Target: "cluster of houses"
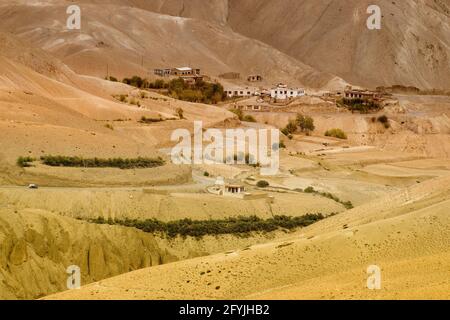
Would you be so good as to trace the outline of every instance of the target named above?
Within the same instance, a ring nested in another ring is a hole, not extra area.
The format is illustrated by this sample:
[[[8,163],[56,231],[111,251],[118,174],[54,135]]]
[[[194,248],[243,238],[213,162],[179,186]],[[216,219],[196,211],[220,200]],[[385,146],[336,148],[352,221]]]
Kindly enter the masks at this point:
[[[270,97],[272,99],[276,101],[285,101],[306,95],[305,89],[288,87],[287,85],[281,83],[270,89],[263,89],[247,86],[240,86],[225,88],[226,95],[230,98],[246,98],[254,96]],[[198,68],[184,67],[177,67],[175,68],[160,68],[154,69],[154,74],[161,77],[180,77],[188,83],[194,83],[198,80],[202,80],[206,77],[201,74],[201,70]],[[261,75],[255,74],[247,76],[247,81],[251,83],[262,82],[263,78]],[[231,72],[218,76],[225,79],[240,79],[240,73]]]
[[[229,98],[242,98],[254,96],[267,96],[274,100],[279,101],[284,101],[307,95],[306,94],[305,90],[301,88],[291,88],[284,84],[279,84],[273,88],[269,90],[264,89],[260,90],[256,88],[248,87],[242,87],[226,88],[225,91]]]

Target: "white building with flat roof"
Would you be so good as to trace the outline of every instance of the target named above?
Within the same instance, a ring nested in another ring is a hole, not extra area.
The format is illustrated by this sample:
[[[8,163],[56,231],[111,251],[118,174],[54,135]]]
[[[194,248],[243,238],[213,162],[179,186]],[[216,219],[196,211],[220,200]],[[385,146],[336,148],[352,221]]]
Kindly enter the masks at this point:
[[[276,87],[271,89],[271,98],[278,100],[286,100],[291,98],[295,98],[303,96],[306,94],[304,89],[298,88],[288,88],[288,86],[283,84],[280,84]]]

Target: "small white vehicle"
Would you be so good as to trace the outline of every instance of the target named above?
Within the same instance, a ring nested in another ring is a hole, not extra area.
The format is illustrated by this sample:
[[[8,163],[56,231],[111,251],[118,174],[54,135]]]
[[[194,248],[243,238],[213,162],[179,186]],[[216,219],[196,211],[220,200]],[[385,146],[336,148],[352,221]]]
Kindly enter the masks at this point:
[[[38,185],[34,184],[29,184],[28,187],[30,189],[38,189],[39,188]]]

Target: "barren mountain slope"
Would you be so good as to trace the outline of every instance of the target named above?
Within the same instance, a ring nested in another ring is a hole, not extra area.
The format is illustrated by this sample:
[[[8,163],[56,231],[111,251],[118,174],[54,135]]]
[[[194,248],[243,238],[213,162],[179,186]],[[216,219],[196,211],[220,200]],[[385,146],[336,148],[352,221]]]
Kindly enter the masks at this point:
[[[217,22],[221,24],[226,24],[228,14],[229,0],[210,0],[206,1],[202,0],[154,0],[150,1],[146,0],[82,0],[81,3],[112,4],[124,6],[131,6],[151,11],[168,15],[198,19]]]
[[[66,268],[72,265],[78,265],[82,271],[82,282],[87,283],[133,270],[166,262],[172,259],[165,251],[160,249],[152,236],[136,230],[119,227],[94,225],[39,210],[25,210],[18,212],[14,212],[10,209],[0,208],[0,299],[34,299],[50,292],[58,292],[67,288],[66,284],[67,278]]]
[[[117,0],[113,2],[122,5],[132,5],[148,10],[169,15],[193,18],[227,25],[235,31],[254,39],[257,39],[321,71],[334,74],[351,83],[372,87],[393,84],[412,85],[424,88],[439,88],[448,89],[450,85],[450,0],[417,0],[396,2],[385,0],[375,2],[367,0],[334,1],[330,0],[244,0],[219,0],[203,2],[200,6],[198,1],[175,0],[141,1],[125,1]],[[379,5],[382,11],[382,29],[373,31],[367,29],[366,22],[368,17],[367,8],[374,4]],[[96,0],[100,3],[108,3],[108,0]]]
[[[406,299],[437,298],[448,299],[450,295],[450,283],[448,279],[450,234],[450,217],[447,212],[450,196],[450,177],[445,177],[413,186],[402,192],[319,222],[282,241],[218,255],[179,262],[141,270],[92,284],[75,291],[69,291],[47,297],[49,299],[159,299],[170,298],[189,299],[193,298],[202,299],[258,298],[271,299],[286,298],[305,299],[312,298],[383,299],[387,298]],[[372,265],[380,266],[382,273],[382,290],[367,290],[367,268]]]
[[[70,31],[66,30],[66,9],[69,2],[54,1],[42,2],[38,6],[25,3],[15,5],[8,2],[0,5],[0,30],[9,31],[39,47],[54,54],[78,73],[105,77],[107,73],[119,78],[136,74],[150,76],[153,68],[175,65],[190,65],[200,67],[207,74],[215,76],[224,72],[233,71],[241,72],[243,76],[257,72],[263,74],[272,81],[284,81],[315,87],[343,85],[340,80],[329,74],[317,72],[313,69],[265,44],[245,37],[233,32],[229,28],[216,23],[193,19],[157,14],[146,10],[120,5],[82,4],[82,25],[81,30]]]
[[[109,156],[120,155],[129,157],[136,155],[155,154],[155,144],[169,142],[171,131],[180,126],[191,127],[191,122],[187,120],[181,122],[173,121],[164,122],[150,126],[141,125],[137,122],[143,115],[150,118],[173,118],[177,108],[182,108],[186,119],[203,119],[206,125],[223,121],[234,116],[225,110],[212,106],[187,103],[166,98],[155,94],[140,101],[141,107],[125,103],[120,103],[111,96],[121,94],[128,94],[136,100],[140,97],[139,91],[126,85],[97,78],[77,75],[67,66],[43,50],[31,46],[8,33],[0,33],[2,44],[0,48],[0,126],[4,134],[0,141],[1,151],[0,158],[15,161],[18,156],[31,155],[38,156],[45,152],[70,155],[80,154],[96,156]],[[105,127],[106,121],[112,122],[112,120],[122,120],[115,123],[115,131]]]
[[[322,71],[333,73],[352,83],[368,86],[389,85],[395,84],[412,85],[424,88],[450,88],[450,1],[446,0],[379,1],[361,0],[340,1],[326,0],[277,0],[273,1],[247,0],[230,0],[229,25],[236,31],[253,38],[258,39]],[[368,30],[365,23],[370,14],[366,13],[368,6],[374,4],[379,5],[382,11],[382,30]]]

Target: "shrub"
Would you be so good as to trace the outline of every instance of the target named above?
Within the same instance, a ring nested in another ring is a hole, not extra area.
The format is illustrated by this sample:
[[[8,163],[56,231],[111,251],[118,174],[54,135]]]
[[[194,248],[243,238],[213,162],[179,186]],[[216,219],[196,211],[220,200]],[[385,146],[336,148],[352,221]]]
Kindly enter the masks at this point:
[[[378,116],[377,121],[383,124],[386,129],[390,128],[390,123],[388,117],[385,115],[383,115],[379,117]]]
[[[111,130],[114,130],[114,128],[111,124],[107,123],[109,124],[105,124],[105,127]]]
[[[333,137],[341,139],[347,139],[347,135],[346,134],[343,130],[339,129],[329,129],[331,130],[326,131],[325,136],[329,137]]]
[[[210,176],[209,172],[205,171],[204,174],[205,177],[209,177]]]
[[[134,76],[131,78],[124,78],[122,82],[129,85],[139,88],[142,88],[144,84],[145,82],[146,84],[146,80],[145,80],[138,76]]]
[[[255,118],[251,115],[245,115],[243,119],[243,121],[248,122],[256,123],[257,122]]]
[[[270,184],[268,184],[270,183],[264,180],[261,180],[257,182],[257,187],[261,188],[265,188],[269,187]]]
[[[19,157],[16,162],[18,166],[23,168],[27,167],[31,167],[31,164],[29,164],[37,159],[30,157]]]
[[[381,115],[383,116],[378,117],[377,121],[384,124],[385,123],[387,123],[389,121],[387,116],[385,115]]]
[[[281,132],[287,136],[296,132],[297,130],[297,122],[294,120],[290,120],[286,126]]]
[[[304,191],[306,193],[314,193],[316,192],[314,188],[311,186],[307,187]]]
[[[241,109],[232,109],[231,112],[235,114],[241,122],[243,120],[244,116],[244,115]]]
[[[176,109],[176,113],[179,118],[180,119],[184,119],[184,110],[180,107]]]

